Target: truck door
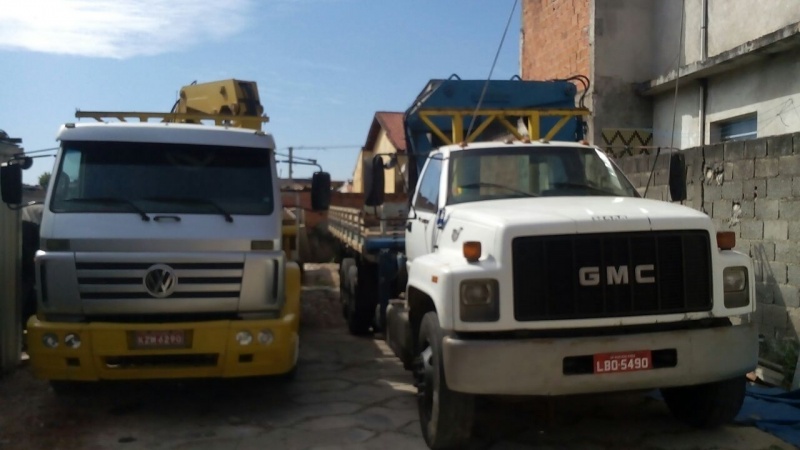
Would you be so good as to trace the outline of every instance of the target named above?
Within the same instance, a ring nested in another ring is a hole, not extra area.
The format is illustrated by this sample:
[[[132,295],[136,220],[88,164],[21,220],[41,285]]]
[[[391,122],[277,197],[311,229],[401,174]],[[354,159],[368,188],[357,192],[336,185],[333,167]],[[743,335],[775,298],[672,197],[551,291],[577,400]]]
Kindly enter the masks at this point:
[[[436,232],[436,222],[440,193],[440,178],[442,171],[442,159],[440,154],[428,159],[418,184],[418,188],[413,200],[406,225],[406,236],[405,243],[408,262],[412,261],[415,257],[424,255],[433,251],[433,242]]]

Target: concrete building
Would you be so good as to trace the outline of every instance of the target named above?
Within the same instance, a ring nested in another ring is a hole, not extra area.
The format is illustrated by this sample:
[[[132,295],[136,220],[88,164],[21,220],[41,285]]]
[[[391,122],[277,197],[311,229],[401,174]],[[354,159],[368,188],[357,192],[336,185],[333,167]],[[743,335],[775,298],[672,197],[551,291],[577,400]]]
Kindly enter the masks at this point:
[[[793,388],[800,388],[800,365],[795,372],[800,332],[800,208],[800,0],[523,0],[520,73],[523,79],[565,78],[575,74],[586,74],[592,82],[585,102],[592,112],[589,122],[590,140],[613,154],[633,183],[648,197],[670,200],[668,189],[668,148],[683,152],[687,163],[687,205],[709,214],[718,230],[735,231],[738,250],[750,255],[754,262],[758,308],[755,315],[763,339],[761,356],[784,367],[787,382],[795,371]]]
[[[592,81],[587,103],[593,113],[590,123],[590,135],[596,144],[603,145],[610,141],[617,146],[630,145],[686,148],[738,139],[772,136],[800,131],[800,28],[800,3],[795,0],[687,0],[665,1],[643,0],[525,0],[523,4],[521,51],[521,76],[525,79],[561,78],[578,73],[587,75]]]
[[[368,132],[367,139],[357,161],[353,174],[351,193],[363,193],[366,176],[370,176],[365,168],[369,166],[373,158],[377,154],[388,155],[383,158],[384,164],[389,162],[388,154],[397,159],[395,165],[384,172],[385,178],[385,193],[389,194],[402,193],[406,191],[405,170],[407,160],[406,153],[406,142],[403,125],[403,112],[376,112]]]

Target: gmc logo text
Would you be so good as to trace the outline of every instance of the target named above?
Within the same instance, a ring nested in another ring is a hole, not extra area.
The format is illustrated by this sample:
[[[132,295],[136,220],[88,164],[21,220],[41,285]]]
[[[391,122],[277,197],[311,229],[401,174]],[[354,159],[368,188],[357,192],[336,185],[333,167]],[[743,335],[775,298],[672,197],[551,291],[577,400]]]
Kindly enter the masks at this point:
[[[607,285],[625,285],[630,284],[630,271],[629,266],[609,266],[604,268]],[[581,286],[596,286],[600,284],[601,280],[601,267],[595,266],[583,267],[579,269],[579,282]],[[650,284],[655,283],[655,279],[654,272],[655,268],[653,264],[646,264],[642,265],[633,266],[633,277],[636,284]]]

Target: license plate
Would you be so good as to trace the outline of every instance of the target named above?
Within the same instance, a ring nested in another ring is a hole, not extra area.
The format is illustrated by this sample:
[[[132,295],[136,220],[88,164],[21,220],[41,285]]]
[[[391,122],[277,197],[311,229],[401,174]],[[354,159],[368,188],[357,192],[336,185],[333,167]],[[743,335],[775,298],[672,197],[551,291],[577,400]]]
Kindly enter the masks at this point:
[[[147,348],[185,348],[189,347],[189,341],[185,330],[137,330],[132,333],[131,340],[131,346],[138,349]]]
[[[639,351],[621,352],[598,354],[594,354],[594,373],[599,374],[648,370],[652,369],[652,358],[651,351],[647,350],[645,351]]]

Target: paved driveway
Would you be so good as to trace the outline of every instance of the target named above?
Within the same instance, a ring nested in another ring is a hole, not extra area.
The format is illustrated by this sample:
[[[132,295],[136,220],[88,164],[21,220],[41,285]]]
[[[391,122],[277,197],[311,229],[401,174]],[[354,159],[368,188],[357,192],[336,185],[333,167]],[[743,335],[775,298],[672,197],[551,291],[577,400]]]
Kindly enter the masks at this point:
[[[45,382],[33,379],[25,367],[0,381],[0,449],[268,449],[423,449],[411,378],[381,339],[351,337],[342,322],[334,289],[305,290],[300,369],[294,382],[273,380],[112,383],[97,384],[90,392],[57,398]],[[714,449],[779,450],[793,447],[754,428],[731,426],[713,431],[695,431],[673,420],[662,401],[642,393],[514,402],[479,402],[475,449]]]

